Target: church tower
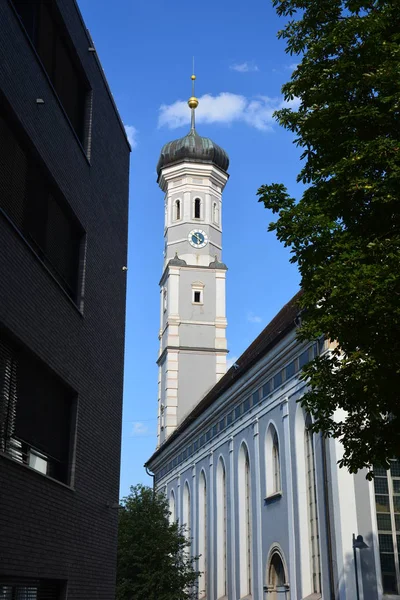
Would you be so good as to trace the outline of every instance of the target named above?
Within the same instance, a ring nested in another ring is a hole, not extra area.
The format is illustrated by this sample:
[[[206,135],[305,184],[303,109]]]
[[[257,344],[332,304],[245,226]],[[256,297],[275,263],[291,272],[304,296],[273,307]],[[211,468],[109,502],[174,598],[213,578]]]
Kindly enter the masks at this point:
[[[226,357],[227,353],[226,334],[225,280],[227,268],[222,262],[222,193],[228,178],[229,159],[225,151],[209,139],[199,136],[195,128],[195,110],[199,103],[194,94],[195,75],[192,75],[192,95],[188,102],[191,113],[191,129],[186,136],[164,145],[157,165],[158,183],[165,194],[164,253],[163,273],[160,282],[160,305],[158,405],[158,446],[164,442],[206,393],[226,373]]]

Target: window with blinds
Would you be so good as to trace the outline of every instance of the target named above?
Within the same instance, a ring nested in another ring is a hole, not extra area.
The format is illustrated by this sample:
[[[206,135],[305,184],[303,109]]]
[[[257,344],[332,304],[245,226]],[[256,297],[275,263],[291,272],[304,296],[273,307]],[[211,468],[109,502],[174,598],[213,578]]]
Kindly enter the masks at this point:
[[[29,145],[9,112],[4,100],[0,96],[0,208],[19,231],[72,299],[77,303],[79,292],[79,269],[80,251],[84,233],[82,228],[58,189],[51,180],[44,167],[34,153],[30,151]]]
[[[50,0],[11,0],[22,23],[37,52],[64,109],[80,141],[84,146],[86,99],[90,90],[87,80],[72,45],[54,1]]]
[[[68,484],[69,476],[70,443],[72,428],[72,412],[74,404],[74,393],[38,359],[22,347],[17,345],[0,328],[0,450],[15,460],[56,479]]]
[[[0,578],[0,600],[60,600],[62,597],[62,592],[65,586],[65,582],[57,580],[47,580],[43,579],[39,580],[19,580],[3,578]]]
[[[381,566],[383,594],[399,594],[400,588],[400,460],[391,460],[389,471],[382,468],[374,467],[374,474],[375,502],[376,507],[380,560]]]

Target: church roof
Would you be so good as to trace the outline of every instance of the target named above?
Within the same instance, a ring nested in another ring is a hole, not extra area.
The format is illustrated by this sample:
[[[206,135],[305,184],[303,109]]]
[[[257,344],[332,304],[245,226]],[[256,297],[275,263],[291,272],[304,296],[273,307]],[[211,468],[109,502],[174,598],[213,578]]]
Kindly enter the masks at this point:
[[[303,292],[300,289],[295,296],[283,307],[266,327],[237,360],[236,362],[219,381],[202,399],[187,416],[171,435],[167,439],[155,452],[145,465],[146,467],[156,458],[197,418],[223,393],[240,378],[259,360],[296,326],[296,319],[300,311],[298,301]]]
[[[210,139],[199,135],[193,126],[187,135],[176,140],[167,143],[163,146],[157,166],[157,174],[160,175],[161,170],[167,166],[184,161],[210,163],[214,164],[222,170],[227,171],[229,164],[229,158],[226,152],[219,146]]]

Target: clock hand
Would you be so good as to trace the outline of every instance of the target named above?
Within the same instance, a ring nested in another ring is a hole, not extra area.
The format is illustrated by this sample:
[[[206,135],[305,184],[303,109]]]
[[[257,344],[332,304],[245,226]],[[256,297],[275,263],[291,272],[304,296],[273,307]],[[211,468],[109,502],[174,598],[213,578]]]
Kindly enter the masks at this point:
[[[195,236],[198,242],[201,243],[201,236],[200,238],[199,234],[196,234]]]

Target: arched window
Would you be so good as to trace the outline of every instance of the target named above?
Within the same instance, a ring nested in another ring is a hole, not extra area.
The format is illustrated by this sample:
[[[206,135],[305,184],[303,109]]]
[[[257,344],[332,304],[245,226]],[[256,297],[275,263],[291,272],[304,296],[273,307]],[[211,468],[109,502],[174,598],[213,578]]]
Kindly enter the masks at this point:
[[[312,422],[310,415],[306,417],[305,430],[305,448],[306,470],[307,503],[308,507],[308,519],[309,541],[311,564],[311,572],[312,592],[317,593],[321,593],[321,571],[319,541],[319,532],[315,473],[315,459],[313,433],[310,429]]]
[[[183,519],[183,523],[186,527],[186,532],[187,538],[190,538],[191,524],[191,515],[190,496],[190,492],[188,482],[185,482],[183,493],[183,507],[182,505],[183,513],[182,515]]]
[[[201,218],[201,202],[200,198],[195,198],[194,203],[194,218],[199,219]]]
[[[216,506],[217,548],[217,598],[219,598],[227,596],[227,512],[226,489],[226,475],[224,463],[221,457],[218,462],[216,477],[216,490],[217,502]]]
[[[251,554],[252,538],[251,492],[251,477],[249,456],[247,446],[243,443],[239,452],[238,471],[239,519],[239,544],[240,566],[240,598],[247,596],[252,593],[252,558]]]
[[[216,224],[220,223],[219,222],[219,215],[218,206],[216,202],[214,202],[213,205],[213,212],[212,210],[213,218],[213,222]]]
[[[280,466],[280,462],[279,443],[277,434],[275,430],[274,431],[273,437],[272,444],[273,442],[272,449],[272,458],[273,480],[274,493],[281,491],[281,483]]]
[[[181,202],[178,198],[175,202],[175,206],[174,219],[176,220],[180,220],[181,218]]]
[[[199,598],[206,597],[207,593],[207,516],[207,489],[204,471],[201,471],[199,479],[199,502],[198,506],[199,522],[199,529],[198,536],[199,544],[198,548],[199,558],[199,570],[201,573],[199,579]]]
[[[168,303],[167,296],[167,290],[168,289],[164,288],[163,293],[163,311],[165,312],[167,309],[167,301]]]
[[[280,458],[279,439],[275,428],[273,424],[269,425],[266,435],[265,455],[266,475],[266,485],[267,497],[272,495],[281,493],[281,475]]]
[[[176,510],[175,495],[173,490],[171,490],[169,500],[170,521],[170,523],[174,523],[176,520]]]
[[[284,598],[288,587],[287,585],[284,565],[281,557],[278,552],[274,552],[271,557],[268,569],[268,600],[280,600]]]

